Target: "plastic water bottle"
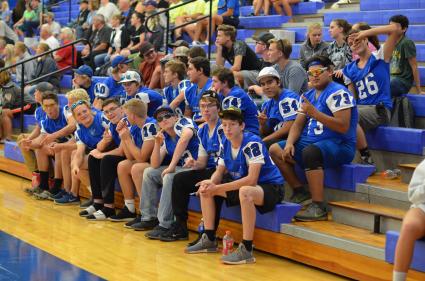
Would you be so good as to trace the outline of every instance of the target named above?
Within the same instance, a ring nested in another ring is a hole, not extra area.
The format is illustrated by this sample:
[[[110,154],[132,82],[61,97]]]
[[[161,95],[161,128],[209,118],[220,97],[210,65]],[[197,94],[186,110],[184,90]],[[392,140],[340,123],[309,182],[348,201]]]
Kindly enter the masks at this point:
[[[399,169],[392,169],[394,170],[389,169],[383,172],[382,173],[382,177],[384,177],[386,179],[396,179],[400,177],[401,175],[401,170]]]
[[[233,250],[234,239],[233,238],[231,235],[231,232],[228,230],[227,230],[225,235],[223,238],[223,246],[222,253],[224,256],[230,254]]]
[[[201,220],[198,226],[198,234],[200,238],[204,232],[204,222],[202,217]]]

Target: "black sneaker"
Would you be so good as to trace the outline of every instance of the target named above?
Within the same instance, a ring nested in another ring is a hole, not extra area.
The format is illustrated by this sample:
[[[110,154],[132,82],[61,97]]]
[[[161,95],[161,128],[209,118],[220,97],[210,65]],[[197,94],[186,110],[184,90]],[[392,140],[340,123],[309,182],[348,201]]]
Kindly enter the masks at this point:
[[[169,230],[161,235],[160,240],[162,241],[169,242],[181,240],[188,240],[189,237],[187,229],[184,228],[180,223],[176,222],[174,222]]]
[[[148,231],[150,232],[145,233],[145,237],[149,238],[150,239],[159,240],[163,234],[164,234],[170,230],[159,225],[156,226],[152,229],[154,230]]]
[[[159,224],[159,222],[156,218],[148,221],[142,221],[138,223],[132,225],[131,228],[137,231],[141,231],[150,230],[152,229]]]
[[[81,208],[79,209],[85,209],[92,205],[94,204],[92,203],[94,203],[92,199],[88,200],[85,200],[87,201],[81,202],[81,203],[79,207]]]
[[[137,215],[136,218],[135,218],[132,220],[128,222],[123,226],[127,228],[132,228],[132,224],[133,225],[137,223],[140,223],[141,221],[141,216],[139,215]]]
[[[127,206],[123,206],[125,207],[116,215],[114,215],[108,218],[108,220],[115,222],[128,222],[136,218],[136,213],[133,213],[128,210]]]

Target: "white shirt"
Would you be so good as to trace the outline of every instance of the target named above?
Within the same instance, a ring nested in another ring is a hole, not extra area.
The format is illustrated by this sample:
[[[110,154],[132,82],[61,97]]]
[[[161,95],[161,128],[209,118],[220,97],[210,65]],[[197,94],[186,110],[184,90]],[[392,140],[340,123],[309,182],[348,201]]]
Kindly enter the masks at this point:
[[[60,47],[60,43],[53,35],[51,36],[45,40],[44,39],[40,39],[40,43],[46,43],[49,47],[52,50]]]
[[[109,2],[109,3],[104,6],[102,6],[98,9],[97,14],[101,14],[104,16],[106,24],[107,23],[108,23],[111,17],[115,14],[121,14],[121,13],[115,4]]]

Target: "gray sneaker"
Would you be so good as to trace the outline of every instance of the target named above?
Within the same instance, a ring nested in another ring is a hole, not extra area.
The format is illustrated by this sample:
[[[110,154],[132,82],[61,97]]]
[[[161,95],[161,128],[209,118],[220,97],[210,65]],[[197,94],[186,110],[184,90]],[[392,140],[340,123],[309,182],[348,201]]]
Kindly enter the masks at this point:
[[[308,192],[299,192],[295,193],[292,193],[294,194],[290,197],[289,202],[299,204],[303,206],[305,206],[312,203],[312,201],[311,194]]]
[[[255,263],[256,261],[252,251],[248,251],[243,243],[240,243],[238,248],[233,252],[225,256],[221,256],[221,260],[224,264],[228,264],[235,265],[244,264]]]
[[[217,240],[213,241],[210,241],[206,233],[203,233],[200,240],[194,245],[190,246],[185,249],[185,252],[189,254],[202,253],[211,253],[218,252],[218,247]]]
[[[34,193],[33,195],[35,199],[42,200],[47,200],[51,198],[52,196],[52,194],[47,190],[42,191],[44,192],[38,193]]]
[[[328,220],[328,214],[326,210],[324,210],[315,203],[312,203],[304,210],[299,211],[294,217],[296,220],[301,221],[323,221]]]

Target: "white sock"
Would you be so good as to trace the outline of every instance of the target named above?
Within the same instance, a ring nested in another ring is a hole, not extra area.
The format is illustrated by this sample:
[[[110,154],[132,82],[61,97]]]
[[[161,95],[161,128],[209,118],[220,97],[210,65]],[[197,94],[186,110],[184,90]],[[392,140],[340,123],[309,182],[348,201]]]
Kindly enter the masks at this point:
[[[135,213],[135,208],[134,199],[127,199],[129,200],[124,200],[125,204],[125,205],[131,213]]]
[[[406,279],[406,277],[407,273],[405,272],[401,272],[393,271],[393,281],[405,281]]]

